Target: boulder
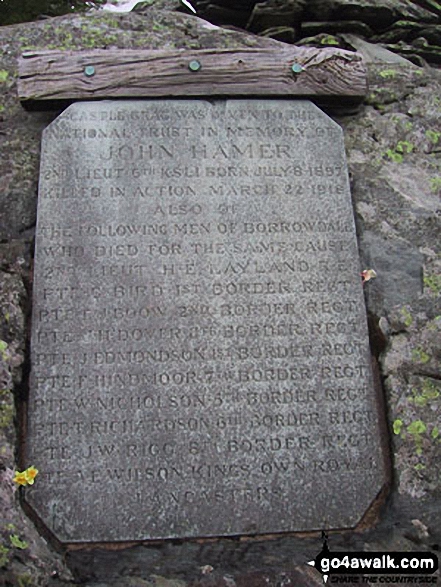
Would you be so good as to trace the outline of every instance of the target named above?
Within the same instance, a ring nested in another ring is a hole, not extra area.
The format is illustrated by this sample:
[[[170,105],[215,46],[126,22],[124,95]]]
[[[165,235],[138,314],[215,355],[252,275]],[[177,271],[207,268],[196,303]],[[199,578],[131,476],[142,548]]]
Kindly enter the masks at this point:
[[[408,20],[421,21],[431,23],[437,23],[437,17],[432,12],[417,6],[409,0],[312,0],[308,4],[305,17],[311,20],[357,20],[369,25],[375,30],[383,30],[390,26],[397,20]]]
[[[408,44],[401,41],[396,44],[385,44],[386,48],[408,58],[416,64],[422,66],[427,62],[437,65],[441,64],[441,46],[431,46],[425,38],[420,37]]]
[[[404,56],[415,64],[422,65],[426,62],[439,64],[439,19],[441,15],[441,5],[435,0],[383,0],[379,3],[375,0],[312,0],[308,2],[301,0],[267,0],[261,3],[254,0],[244,0],[236,2],[229,0],[194,0],[198,15],[209,20],[215,24],[244,28],[266,37],[271,37],[286,42],[320,46],[324,37],[314,38],[318,35],[323,35],[328,38],[335,36],[338,46],[344,47],[343,34],[355,34],[366,39],[370,38],[377,43],[386,43],[389,49]],[[293,30],[283,32],[279,29],[288,26]]]
[[[267,0],[266,2],[262,2],[255,5],[252,11],[246,26],[247,30],[254,32],[258,32],[272,27],[283,26],[298,26],[300,22],[306,2],[305,0]]]
[[[310,37],[302,37],[296,44],[304,46],[321,47],[336,47],[346,49],[348,48],[346,44],[340,35],[336,35],[330,34],[324,32]]]
[[[240,28],[245,28],[249,18],[249,12],[247,9],[233,8],[213,3],[208,3],[203,10],[203,17],[211,22],[218,25],[227,24],[233,25]]]
[[[306,21],[301,23],[301,36],[304,37],[314,36],[323,33],[335,35],[335,34],[348,33],[368,38],[372,36],[373,32],[371,28],[366,24],[355,19],[354,21],[322,21],[310,22]]]
[[[401,20],[394,23],[386,32],[372,36],[372,40],[379,43],[394,43],[401,40],[404,41],[414,38],[420,35],[422,31],[428,28],[436,27],[438,25],[429,25],[422,23]]]
[[[281,26],[277,27],[273,27],[259,32],[259,36],[267,37],[286,43],[290,44],[294,44],[298,36],[296,29],[294,27],[286,26]]]
[[[413,3],[439,16],[441,16],[441,6],[438,0],[413,0]]]

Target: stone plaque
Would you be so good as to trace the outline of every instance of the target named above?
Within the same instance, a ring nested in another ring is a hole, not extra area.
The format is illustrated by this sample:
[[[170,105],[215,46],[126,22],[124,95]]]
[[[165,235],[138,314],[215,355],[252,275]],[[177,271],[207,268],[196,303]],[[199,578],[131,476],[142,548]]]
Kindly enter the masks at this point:
[[[26,492],[27,502],[61,542],[116,541],[270,533],[356,527],[385,482],[378,409],[374,396],[360,271],[341,128],[310,102],[283,100],[172,100],[77,103],[65,110],[43,133],[35,266],[31,388],[25,461],[41,470],[35,485]]]

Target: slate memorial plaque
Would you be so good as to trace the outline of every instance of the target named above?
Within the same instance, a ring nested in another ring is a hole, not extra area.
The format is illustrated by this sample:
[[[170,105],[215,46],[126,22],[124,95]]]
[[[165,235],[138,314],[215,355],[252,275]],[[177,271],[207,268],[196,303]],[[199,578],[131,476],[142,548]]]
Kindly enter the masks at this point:
[[[363,294],[341,127],[310,102],[286,100],[138,101],[76,103],[63,112],[43,133],[35,264],[31,384],[25,461],[41,471],[25,500],[62,542],[100,542],[270,533],[356,527],[377,496],[385,480],[378,408],[373,387]]]

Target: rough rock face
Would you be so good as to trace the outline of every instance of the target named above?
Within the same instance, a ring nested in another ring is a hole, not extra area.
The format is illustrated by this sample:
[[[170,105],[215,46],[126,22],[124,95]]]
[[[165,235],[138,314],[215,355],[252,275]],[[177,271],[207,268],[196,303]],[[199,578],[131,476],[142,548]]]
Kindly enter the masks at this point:
[[[417,64],[421,64],[423,60],[436,64],[441,64],[441,4],[435,0],[313,0],[306,2],[302,0],[268,0],[264,2],[253,0],[242,0],[235,2],[228,0],[194,0],[193,4],[197,9],[200,16],[216,24],[239,26],[257,34],[296,44],[320,46],[339,46],[346,48],[345,42],[341,35],[348,32],[360,35],[366,40],[385,43],[389,49],[407,57]]]
[[[440,350],[440,204],[441,136],[438,123],[441,104],[437,96],[430,93],[440,84],[439,72],[429,69],[424,70],[390,63],[370,65],[371,79],[370,92],[364,112],[350,121],[341,121],[345,130],[362,258],[366,266],[375,267],[379,277],[365,292],[369,312],[373,347],[380,357],[390,428],[394,468],[394,491],[391,497],[395,507],[425,524],[434,544],[438,543],[441,529],[438,523],[440,508],[440,492],[439,485],[441,444],[439,427],[441,419]]]
[[[372,348],[378,362],[388,418],[393,467],[391,492],[374,528],[366,532],[333,535],[329,542],[332,550],[437,550],[441,540],[441,492],[439,488],[441,436],[441,315],[440,206],[441,186],[441,72],[431,67],[419,67],[357,36],[349,26],[344,40],[365,54],[370,76],[370,94],[358,111],[337,117],[344,130],[363,268],[375,268],[378,278],[365,284]],[[323,584],[319,575],[304,563],[317,555],[321,547],[320,537],[281,537],[254,541],[229,540],[141,545],[116,552],[102,549],[72,551],[61,556],[43,539],[21,509],[12,478],[16,464],[17,426],[26,409],[32,256],[36,207],[40,140],[42,130],[58,112],[26,112],[16,98],[16,58],[24,49],[100,47],[191,48],[257,46],[278,46],[277,41],[217,28],[198,18],[151,8],[124,16],[105,15],[73,16],[0,29],[0,41],[3,51],[0,67],[0,236],[0,389],[0,506],[5,513],[0,526],[0,565],[5,585],[72,585],[74,577],[90,587],[116,586],[121,587],[252,587],[286,585],[310,586]],[[249,14],[256,2],[228,3],[232,11],[241,6],[252,26],[277,26],[260,7],[251,20]],[[285,4],[295,22],[305,3],[293,1]],[[367,18],[359,22],[360,32],[376,25]],[[429,0],[423,4],[430,14],[436,14],[435,3]],[[351,2],[335,1],[329,6],[349,6]],[[411,10],[414,3],[401,2],[402,9]],[[388,7],[390,1],[374,4]],[[434,21],[428,15],[426,27]],[[310,2],[310,10],[320,2]],[[348,20],[356,17],[346,11]]]

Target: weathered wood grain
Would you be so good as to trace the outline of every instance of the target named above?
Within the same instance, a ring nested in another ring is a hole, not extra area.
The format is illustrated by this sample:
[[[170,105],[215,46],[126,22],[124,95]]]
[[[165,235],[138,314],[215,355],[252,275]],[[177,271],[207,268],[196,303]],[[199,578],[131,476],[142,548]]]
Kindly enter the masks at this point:
[[[139,98],[144,97],[228,95],[283,96],[289,97],[298,96],[340,97],[355,100],[362,99],[367,92],[366,71],[361,56],[355,53],[338,49],[326,48],[287,47],[282,49],[219,49],[190,51],[186,50],[134,50],[40,51],[24,53],[19,62],[18,94],[22,101],[49,100],[85,100],[101,98]],[[200,64],[199,71],[190,71],[189,63],[197,60]],[[295,64],[298,71],[294,72],[291,67]]]

